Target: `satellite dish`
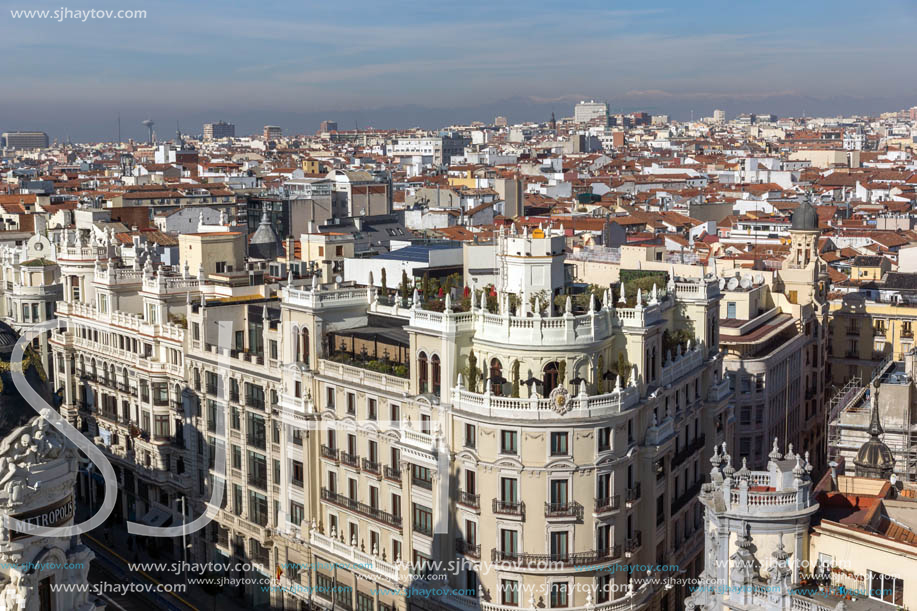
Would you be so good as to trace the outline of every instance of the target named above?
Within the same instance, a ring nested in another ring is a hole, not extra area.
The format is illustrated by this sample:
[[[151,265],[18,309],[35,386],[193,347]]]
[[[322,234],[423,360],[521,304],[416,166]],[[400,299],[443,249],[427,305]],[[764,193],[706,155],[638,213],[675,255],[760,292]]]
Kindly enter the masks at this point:
[[[733,291],[738,287],[739,283],[737,278],[733,277],[734,278],[730,278],[727,284],[727,288],[729,291]]]
[[[752,282],[751,278],[747,276],[743,276],[741,279],[740,284],[743,289],[750,289],[752,286]]]
[[[336,275],[335,278],[335,282],[339,284],[343,282],[343,279],[341,275]]]
[[[726,282],[724,278],[720,278],[719,281],[719,286],[720,290],[723,290],[725,287]]]
[[[765,281],[763,274],[759,273],[757,274],[756,274],[754,278],[754,282],[756,285],[760,285],[764,283]]]

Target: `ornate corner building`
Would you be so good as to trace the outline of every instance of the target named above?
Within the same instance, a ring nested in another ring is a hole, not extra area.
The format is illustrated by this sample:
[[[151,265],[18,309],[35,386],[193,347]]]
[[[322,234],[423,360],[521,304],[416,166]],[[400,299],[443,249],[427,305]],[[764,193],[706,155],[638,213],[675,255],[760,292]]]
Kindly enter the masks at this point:
[[[465,298],[395,299],[371,289],[289,279],[284,284],[238,286],[218,275],[135,260],[128,266],[111,245],[73,244],[63,250],[64,299],[57,311],[66,326],[51,337],[56,372],[64,387],[63,413],[106,451],[120,478],[119,516],[161,526],[182,523],[180,500],[186,498],[194,518],[209,509],[214,521],[190,537],[192,559],[235,563],[271,587],[247,586],[244,593],[253,608],[425,609],[673,609],[688,593],[664,588],[658,579],[669,575],[698,576],[704,539],[698,494],[712,447],[731,438],[731,393],[718,348],[720,292],[716,278],[670,278],[667,285],[616,298],[610,291],[575,301],[531,292],[529,280],[516,292],[468,290]],[[509,236],[514,269],[536,284],[552,286],[553,258],[563,257],[563,237],[547,234]],[[631,566],[658,566],[653,575],[636,574]],[[672,342],[675,329],[685,329],[684,341]]]

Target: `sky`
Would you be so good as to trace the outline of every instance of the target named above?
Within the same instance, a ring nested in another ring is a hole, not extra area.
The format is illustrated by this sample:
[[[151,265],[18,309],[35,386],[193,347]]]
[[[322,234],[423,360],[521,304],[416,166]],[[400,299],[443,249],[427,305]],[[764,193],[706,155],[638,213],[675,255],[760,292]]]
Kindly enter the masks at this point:
[[[678,0],[665,2],[464,0],[460,2],[349,0],[345,2],[201,0],[197,2],[137,0],[0,0],[0,130],[39,129],[60,140],[116,140],[119,113],[123,139],[146,137],[140,121],[151,117],[161,138],[173,137],[177,123],[185,133],[200,134],[204,121],[234,121],[238,135],[260,132],[264,124],[279,124],[287,134],[313,132],[322,119],[337,120],[341,127],[434,127],[475,120],[491,122],[498,113],[514,122],[570,116],[578,99],[607,100],[614,111],[646,111],[684,119],[711,115],[714,108],[788,116],[875,113],[917,105],[917,1],[905,0],[862,2],[808,0],[757,2]],[[13,18],[11,10],[146,10],[144,19]]]

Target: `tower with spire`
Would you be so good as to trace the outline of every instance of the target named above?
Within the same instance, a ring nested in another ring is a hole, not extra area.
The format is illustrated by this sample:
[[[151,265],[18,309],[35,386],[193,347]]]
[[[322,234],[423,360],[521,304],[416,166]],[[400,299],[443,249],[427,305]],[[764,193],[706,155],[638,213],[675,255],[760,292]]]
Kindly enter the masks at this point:
[[[895,463],[894,455],[888,446],[881,440],[884,430],[881,424],[878,401],[879,387],[879,382],[875,379],[871,395],[871,418],[868,431],[869,439],[860,448],[854,461],[856,476],[877,479],[888,479],[892,474]]]

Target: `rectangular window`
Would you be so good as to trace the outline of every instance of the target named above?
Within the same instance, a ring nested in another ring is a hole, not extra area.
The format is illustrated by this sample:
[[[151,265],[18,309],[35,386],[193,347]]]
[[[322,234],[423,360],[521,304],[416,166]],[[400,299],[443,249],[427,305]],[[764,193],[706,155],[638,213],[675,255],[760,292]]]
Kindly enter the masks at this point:
[[[357,592],[357,607],[356,611],[374,611],[374,599],[370,596],[361,592]]]
[[[372,398],[368,399],[368,409],[367,416],[369,420],[377,420],[377,400]]]
[[[514,504],[517,502],[518,496],[517,481],[515,478],[503,477],[501,480],[501,501],[505,503]]]
[[[432,474],[429,468],[416,465],[411,465],[412,471],[412,483],[421,487],[429,489],[432,489]]]
[[[551,608],[565,608],[569,605],[568,592],[569,584],[565,582],[561,583],[553,583],[551,586],[550,604]]]
[[[355,415],[356,411],[356,395],[353,393],[347,393],[346,413],[351,415]],[[333,401],[329,399],[329,406],[333,405]]]
[[[868,573],[867,587],[869,588],[869,597],[878,600],[898,606],[899,608],[903,607],[903,579],[876,572],[870,570]]]
[[[598,442],[598,451],[607,451],[611,449],[611,434],[612,430],[611,427],[603,427],[598,430],[597,436]]]
[[[550,491],[551,503],[554,505],[566,505],[568,502],[568,480],[563,479],[561,480],[552,480],[550,483]]]
[[[553,561],[562,561],[566,560],[568,551],[568,533],[564,531],[550,533],[550,553]]]
[[[501,430],[500,436],[501,442],[500,450],[502,454],[518,454],[517,437],[517,431]]]
[[[248,413],[247,426],[247,443],[252,446],[264,450],[266,446],[266,430],[264,417],[258,414]]]
[[[568,455],[568,433],[564,432],[552,432],[550,437],[551,445],[551,455],[554,456]]]
[[[303,522],[304,518],[304,508],[302,504],[295,502],[291,501],[290,508],[290,521],[292,524],[299,525]]]
[[[471,448],[475,448],[476,436],[476,427],[472,424],[466,423],[464,426],[464,443],[465,447]]]
[[[505,558],[511,559],[518,554],[518,533],[516,530],[508,529],[500,529],[500,550]]]
[[[519,606],[519,582],[514,580],[509,580],[503,579],[501,582],[501,604],[508,606]]]
[[[432,509],[413,503],[413,527],[414,531],[428,536],[432,536]]]

